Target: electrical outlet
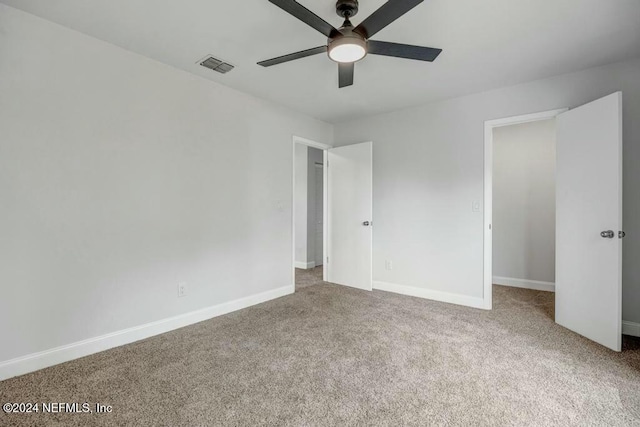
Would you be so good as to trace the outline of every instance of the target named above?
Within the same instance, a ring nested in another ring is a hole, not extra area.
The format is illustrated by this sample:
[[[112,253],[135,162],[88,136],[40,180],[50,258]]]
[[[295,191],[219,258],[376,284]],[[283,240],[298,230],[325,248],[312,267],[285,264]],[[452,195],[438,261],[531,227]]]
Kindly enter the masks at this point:
[[[393,262],[390,260],[385,260],[385,269],[388,270],[393,270]]]
[[[187,286],[186,282],[180,282],[178,285],[178,297],[183,297],[187,295]]]

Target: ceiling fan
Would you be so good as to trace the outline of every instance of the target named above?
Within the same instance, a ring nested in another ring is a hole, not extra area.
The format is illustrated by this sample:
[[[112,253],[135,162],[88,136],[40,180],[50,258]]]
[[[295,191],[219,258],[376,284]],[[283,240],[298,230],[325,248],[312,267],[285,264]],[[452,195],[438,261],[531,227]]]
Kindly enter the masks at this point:
[[[342,88],[353,84],[354,74],[354,63],[371,54],[418,60],[431,62],[441,53],[441,49],[370,40],[372,36],[422,2],[424,0],[389,0],[356,27],[351,24],[350,20],[358,11],[358,0],[338,0],[336,4],[336,13],[345,19],[343,25],[337,29],[294,0],[269,0],[269,1],[328,37],[327,45],[313,48],[258,62],[262,66],[267,67],[321,53],[327,52],[330,59],[338,63],[339,87]]]

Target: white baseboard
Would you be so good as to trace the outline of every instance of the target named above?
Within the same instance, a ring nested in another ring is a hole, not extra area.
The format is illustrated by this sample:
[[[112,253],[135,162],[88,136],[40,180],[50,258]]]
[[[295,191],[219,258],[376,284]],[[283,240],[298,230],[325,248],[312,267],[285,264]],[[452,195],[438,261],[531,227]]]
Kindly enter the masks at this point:
[[[295,261],[295,268],[302,269],[310,269],[315,267],[315,262],[313,261],[309,262],[305,262]]]
[[[6,361],[0,362],[0,381],[6,379],[38,370],[109,349],[127,344],[206,320],[277,298],[294,293],[295,285],[290,285],[191,312],[115,332],[20,357]]]
[[[555,283],[553,282],[537,281],[533,280],[521,279],[505,277],[493,276],[493,284],[514,287],[536,290],[544,291],[555,292]]]
[[[485,309],[485,302],[483,298],[480,298],[438,291],[391,283],[378,281],[373,281],[373,289],[396,293],[411,296],[460,305],[476,308]]]
[[[631,336],[640,337],[640,323],[633,322],[627,321],[623,321],[622,324],[622,334]]]

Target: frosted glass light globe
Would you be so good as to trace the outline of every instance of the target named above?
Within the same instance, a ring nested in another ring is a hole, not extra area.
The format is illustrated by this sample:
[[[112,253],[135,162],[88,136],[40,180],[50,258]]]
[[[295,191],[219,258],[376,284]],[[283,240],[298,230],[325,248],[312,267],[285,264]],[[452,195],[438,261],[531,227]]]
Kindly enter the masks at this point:
[[[367,52],[366,45],[367,47],[366,41],[362,38],[350,36],[344,36],[331,41],[328,47],[328,56],[334,61],[340,63],[352,63],[358,61],[366,56]]]
[[[356,44],[342,44],[332,48],[329,52],[329,56],[333,61],[341,63],[348,63],[355,62],[361,59],[366,55],[366,51],[363,46]]]

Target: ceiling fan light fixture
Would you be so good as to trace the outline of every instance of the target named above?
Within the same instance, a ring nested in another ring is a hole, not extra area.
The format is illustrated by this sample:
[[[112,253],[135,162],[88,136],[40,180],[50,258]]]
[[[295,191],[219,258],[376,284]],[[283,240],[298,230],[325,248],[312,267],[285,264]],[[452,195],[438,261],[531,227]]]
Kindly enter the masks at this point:
[[[338,88],[353,86],[355,63],[369,54],[433,62],[443,49],[372,40],[370,38],[425,0],[387,0],[374,12],[354,27],[350,20],[359,10],[359,0],[336,0],[336,14],[345,20],[340,28],[336,28],[318,16],[295,0],[267,0],[327,37],[327,44],[258,62],[260,66],[267,67],[326,52],[331,60],[338,63]]]
[[[366,41],[360,38],[354,37],[341,37],[330,42],[328,48],[328,56],[334,61],[340,63],[352,63],[360,60],[366,56],[367,52],[367,48]]]

